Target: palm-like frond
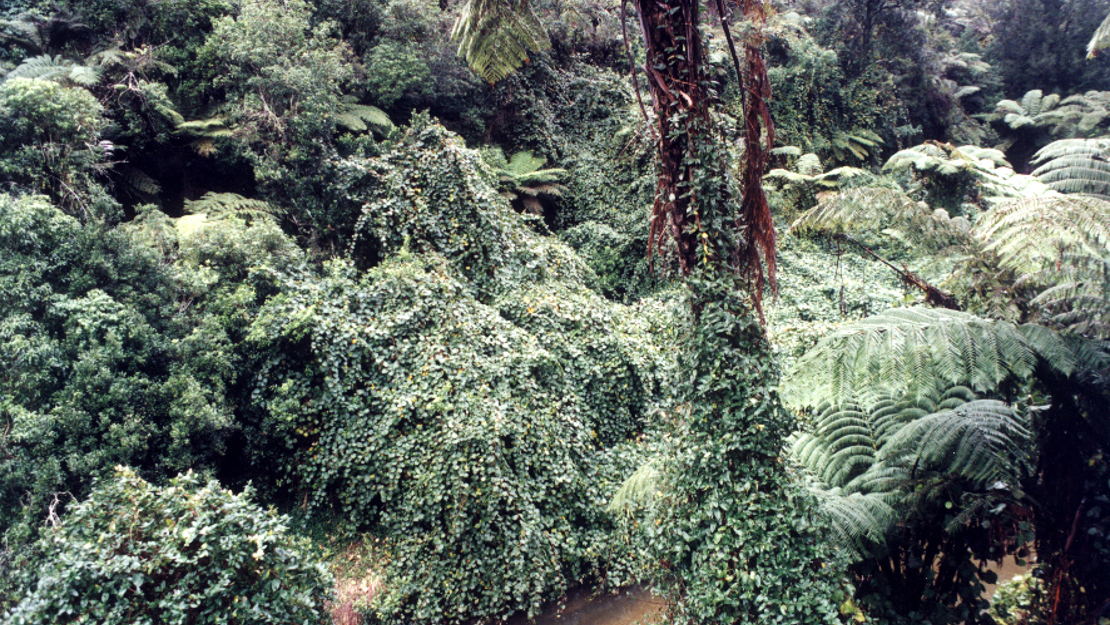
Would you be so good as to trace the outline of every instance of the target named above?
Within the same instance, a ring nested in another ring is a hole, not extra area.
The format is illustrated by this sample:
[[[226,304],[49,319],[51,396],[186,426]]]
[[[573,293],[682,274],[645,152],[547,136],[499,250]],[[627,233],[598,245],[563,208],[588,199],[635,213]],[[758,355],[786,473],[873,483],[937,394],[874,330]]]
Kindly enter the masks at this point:
[[[196,201],[185,200],[184,210],[189,216],[198,216],[199,220],[211,222],[215,220],[226,219],[243,219],[247,220],[262,219],[273,219],[274,207],[265,201],[247,198],[236,193],[222,193],[208,192]]]
[[[964,229],[953,223],[945,211],[935,212],[922,202],[916,202],[899,189],[875,187],[862,187],[848,190],[826,199],[804,213],[793,222],[788,232],[794,234],[809,232],[836,234],[869,230],[894,230],[915,243],[930,245],[942,245],[962,236]]]
[[[608,511],[615,512],[627,510],[647,504],[655,498],[658,490],[661,474],[657,461],[651,460],[642,465],[628,478],[623,482],[606,507]]]
[[[468,0],[453,28],[452,38],[459,41],[458,53],[480,77],[492,83],[504,78],[527,62],[529,53],[549,49],[550,42],[542,25],[527,0]]]
[[[4,76],[5,80],[15,78],[24,78],[48,80],[87,87],[97,84],[101,77],[101,69],[80,64],[67,60],[60,56],[41,55],[27,58],[18,66]]]
[[[771,151],[780,155],[799,156],[791,169],[775,168],[764,175],[764,181],[769,187],[779,189],[801,188],[811,190],[830,190],[839,188],[845,180],[868,174],[865,170],[849,166],[844,166],[825,172],[819,157],[812,153],[801,154],[800,150],[793,146],[787,146]]]
[[[854,492],[846,495],[838,489],[825,490],[818,487],[809,489],[817,497],[820,511],[831,521],[832,539],[837,548],[852,554],[857,558],[863,558],[876,554],[886,544],[886,538],[899,521],[901,516],[891,502],[891,497],[884,493],[864,493]]]
[[[1096,57],[1100,51],[1110,46],[1110,15],[1107,15],[1093,35],[1087,46],[1087,58],[1090,59]]]
[[[128,187],[138,193],[145,196],[156,196],[161,193],[161,188],[157,181],[147,174],[139,169],[128,165],[123,165],[115,168],[116,172]]]
[[[0,40],[6,43],[14,43],[33,53],[41,53],[49,42],[44,36],[44,31],[40,29],[37,23],[37,18],[29,13],[24,13],[12,20],[0,19]]]
[[[974,235],[986,243],[986,249],[999,255],[1003,266],[1012,268],[1023,273],[1032,273],[1050,266],[1058,266],[1063,252],[1104,259],[1110,247],[1110,202],[1092,196],[1056,195],[1012,201],[1001,205],[981,216],[974,230]]]
[[[1080,193],[1096,195],[1110,201],[1110,139],[1065,139],[1050,143],[1035,154],[1030,163],[1036,167],[1033,174],[1053,189],[1063,193]]]
[[[845,161],[853,159],[865,160],[873,153],[877,152],[884,142],[881,136],[867,129],[858,128],[848,132],[838,132],[829,139],[834,158],[839,161]]]
[[[817,496],[833,527],[833,540],[859,557],[874,557],[920,499],[928,497],[933,477],[962,478],[980,492],[1013,488],[1029,472],[1028,453],[1032,438],[1024,415],[1003,402],[979,399],[967,387],[953,386],[942,392],[936,387],[914,395],[883,394],[863,408],[860,400],[848,400],[838,404],[826,403],[819,411],[814,431],[797,435],[789,453],[811,475],[809,489]]]
[[[790,454],[825,484],[832,487],[848,487],[877,462],[879,451],[891,436],[907,423],[934,410],[935,406],[929,397],[901,397],[879,391],[877,397],[852,399],[839,402],[827,402],[818,409],[815,426],[812,432],[799,434],[790,446]]]
[[[341,109],[335,118],[337,124],[352,132],[360,133],[369,130],[380,136],[387,135],[395,126],[387,114],[379,108],[374,106],[361,104],[348,98],[340,102]]]
[[[993,400],[973,400],[949,409],[933,413],[908,423],[892,436],[880,455],[883,462],[960,477],[970,481],[976,489],[986,489],[999,483],[1013,489],[1028,471],[1027,455],[1033,441],[1025,415],[1004,402]]]
[[[984,319],[967,313],[942,309],[906,308],[891,310],[876,316],[848,324],[825,336],[796,365],[784,395],[797,405],[818,405],[826,401],[837,402],[856,395],[862,388],[883,388],[897,393],[918,394],[938,386],[965,385],[977,390],[995,389],[1008,379],[1027,379],[1039,364],[1067,377],[1076,369],[1075,353],[1058,337],[1033,324],[1020,326],[1007,322]]]
[[[234,136],[234,131],[227,126],[226,118],[219,116],[204,119],[187,121],[182,121],[176,125],[174,133],[194,140],[189,144],[197,153],[203,156],[212,156],[217,150],[215,140]]]
[[[521,204],[526,212],[533,214],[543,214],[543,206],[539,199],[540,196],[561,196],[566,189],[560,182],[568,172],[561,168],[542,168],[546,163],[546,158],[537,156],[527,151],[516,152],[507,162],[501,149],[495,147],[482,150],[483,158],[498,177],[498,188],[502,195],[510,200]]]

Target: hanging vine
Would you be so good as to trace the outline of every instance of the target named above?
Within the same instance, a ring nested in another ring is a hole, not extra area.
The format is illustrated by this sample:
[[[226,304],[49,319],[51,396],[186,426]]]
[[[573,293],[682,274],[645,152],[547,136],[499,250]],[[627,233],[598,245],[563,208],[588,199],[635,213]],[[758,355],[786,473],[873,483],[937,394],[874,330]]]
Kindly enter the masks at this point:
[[[721,269],[742,276],[754,306],[762,319],[762,296],[766,286],[775,287],[775,231],[761,180],[768,152],[773,143],[773,127],[767,103],[770,97],[770,85],[760,51],[763,40],[756,27],[743,43],[747,71],[738,76],[744,91],[745,154],[740,189],[736,186],[720,148],[723,139],[712,121],[711,106],[716,96],[716,83],[705,73],[705,46],[700,27],[700,3],[695,0],[635,1],[646,50],[648,85],[659,126],[659,176],[649,239],[649,257],[672,250],[684,277],[701,268]],[[761,25],[765,18],[761,0],[745,0],[741,6],[745,18]],[[730,49],[739,72],[739,62],[729,33]],[[742,197],[737,208],[735,199],[738,192]]]

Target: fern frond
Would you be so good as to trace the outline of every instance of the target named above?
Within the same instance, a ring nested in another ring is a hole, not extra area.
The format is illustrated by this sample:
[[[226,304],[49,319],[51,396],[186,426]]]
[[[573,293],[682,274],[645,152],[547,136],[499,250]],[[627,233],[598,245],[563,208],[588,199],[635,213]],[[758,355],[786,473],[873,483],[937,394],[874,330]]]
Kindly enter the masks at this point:
[[[1049,144],[1036,153],[1030,163],[1036,167],[1032,174],[1052,188],[1063,193],[1082,193],[1096,195],[1110,200],[1110,140],[1102,139],[1063,139]]]
[[[876,391],[870,399],[863,394],[856,394],[856,398],[839,402],[826,402],[817,411],[816,423],[812,432],[798,434],[789,447],[791,456],[827,486],[847,488],[873,467],[878,460],[878,454],[892,436],[906,424],[935,411],[934,391],[914,396],[897,396],[888,392]]]
[[[1104,259],[1110,246],[1110,202],[1090,196],[1074,195],[1056,195],[1010,201],[999,205],[981,216],[974,230],[974,235],[986,243],[986,250],[998,254],[1002,266],[1027,274],[1052,266],[1057,266],[1062,254],[1067,253]]]
[[[115,169],[127,185],[139,193],[150,196],[156,196],[161,193],[161,188],[157,181],[142,171],[134,167],[126,166],[122,166]]]
[[[1097,29],[1090,40],[1087,45],[1087,58],[1091,59],[1096,57],[1100,51],[1110,46],[1110,15],[1107,15]]]
[[[235,193],[222,193],[208,192],[197,200],[185,200],[184,209],[186,213],[200,216],[209,221],[231,218],[251,220],[256,219],[272,219],[275,211],[274,207],[265,201],[247,198]]]
[[[1009,378],[1028,379],[1038,364],[1066,376],[1075,370],[1075,361],[1069,349],[1046,349],[1046,338],[1028,326],[1020,327],[1007,322],[984,319],[966,313],[949,310],[918,308],[891,309],[876,316],[845,325],[824,337],[797,362],[783,395],[798,406],[817,405],[825,401],[837,402],[853,396],[862,388],[885,388],[897,393],[917,395],[939,386],[964,385],[978,391],[994,390]]]
[[[650,503],[657,495],[661,473],[655,461],[648,461],[637,469],[632,475],[623,482],[611,499],[606,508],[610,512],[618,512],[627,510]]]
[[[187,121],[184,121],[176,125],[175,132],[178,134],[190,137],[203,138],[209,138],[225,136],[229,136],[232,132],[226,122],[226,118],[219,116],[204,119]]]
[[[182,121],[176,124],[174,133],[194,140],[189,144],[199,155],[207,157],[218,152],[215,140],[234,136],[234,131],[227,126],[225,117],[217,116],[200,120]]]
[[[337,124],[353,132],[364,132],[369,129],[381,136],[387,135],[395,126],[387,114],[377,107],[351,102],[341,103],[342,109],[335,118]]]
[[[1038,89],[1028,91],[1022,98],[1021,106],[1026,115],[1035,116],[1042,112],[1042,107],[1043,91]]]
[[[1025,109],[1017,102],[1009,99],[1005,99],[998,102],[995,107],[996,114],[1001,115],[1010,114],[1021,115],[1025,115]]]
[[[48,42],[43,38],[43,33],[35,23],[35,17],[28,13],[23,13],[16,19],[10,20],[0,19],[0,31],[8,32],[0,32],[0,39],[19,43],[28,50],[43,50]]]
[[[464,58],[477,75],[492,83],[497,82],[528,62],[529,53],[549,49],[550,42],[542,25],[527,0],[467,0],[452,31],[452,38],[459,41],[458,55]]]
[[[65,59],[61,56],[40,55],[27,58],[18,66],[6,75],[4,79],[21,78],[48,80],[88,87],[97,84],[101,78],[101,68],[82,65]]]
[[[888,497],[877,493],[864,494],[856,492],[845,495],[835,489],[825,490],[818,488],[810,488],[811,492],[817,497],[820,511],[831,521],[832,539],[835,546],[859,558],[864,558],[877,555],[885,545],[886,539],[900,519],[895,508],[891,504]]]
[[[973,400],[952,409],[934,413],[908,423],[893,436],[881,453],[880,459],[885,462],[964,478],[972,482],[977,489],[986,489],[998,482],[1014,488],[1028,472],[1028,450],[1032,444],[1032,438],[1025,415],[1016,411],[1009,404],[994,400]]]
[[[872,187],[859,187],[842,192],[824,200],[797,218],[788,229],[789,234],[813,233],[834,234],[881,230],[893,230],[914,243],[936,247],[951,243],[953,239],[962,239],[965,235],[947,219],[947,213],[939,214],[931,210],[924,203],[916,202],[899,189]]]

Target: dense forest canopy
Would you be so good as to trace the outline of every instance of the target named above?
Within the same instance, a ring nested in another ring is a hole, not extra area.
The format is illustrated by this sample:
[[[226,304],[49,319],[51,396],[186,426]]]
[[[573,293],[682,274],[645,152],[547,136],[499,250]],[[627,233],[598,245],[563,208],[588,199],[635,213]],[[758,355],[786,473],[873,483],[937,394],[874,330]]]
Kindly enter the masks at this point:
[[[10,0],[0,8],[0,509],[0,611],[10,623],[314,622],[467,623],[536,616],[572,591],[648,586],[663,600],[663,617],[681,623],[1099,623],[1110,618],[1110,54],[1110,0],[632,0]],[[1007,582],[988,567],[1009,557],[1027,572]]]

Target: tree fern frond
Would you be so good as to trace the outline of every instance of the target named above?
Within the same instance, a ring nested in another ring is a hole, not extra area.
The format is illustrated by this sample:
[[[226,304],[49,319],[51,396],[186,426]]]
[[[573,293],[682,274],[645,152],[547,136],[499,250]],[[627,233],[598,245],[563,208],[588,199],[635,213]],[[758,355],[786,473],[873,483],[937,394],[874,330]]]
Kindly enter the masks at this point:
[[[899,520],[896,510],[883,495],[875,493],[864,494],[857,492],[845,495],[836,490],[827,491],[819,488],[811,488],[811,492],[817,497],[820,511],[831,521],[832,533],[832,540],[837,547],[860,559],[877,555],[886,543],[886,537]]]
[[[1010,201],[999,205],[981,216],[974,230],[974,235],[986,243],[986,250],[999,254],[1001,266],[1025,273],[1033,273],[1047,267],[1058,266],[1061,255],[1067,253],[1104,258],[1110,248],[1110,202],[1090,196],[1074,195],[1057,195]]]
[[[369,129],[379,136],[387,135],[395,127],[388,115],[378,107],[345,101],[341,103],[342,109],[335,118],[337,124],[353,132],[364,132]]]
[[[219,116],[204,119],[187,121],[184,121],[176,125],[175,132],[179,134],[191,137],[201,137],[210,138],[214,136],[228,136],[223,133],[230,133],[226,118]]]
[[[0,19],[0,39],[19,43],[28,50],[35,51],[42,51],[46,46],[47,42],[43,36],[43,32],[35,22],[35,17],[28,13],[23,13],[16,19],[10,20]]]
[[[520,176],[534,172],[541,169],[546,164],[547,159],[543,157],[534,155],[528,151],[521,151],[512,155],[506,168],[516,176]]]
[[[41,55],[27,58],[18,66],[5,76],[5,80],[15,78],[23,78],[48,80],[88,87],[97,84],[101,78],[101,72],[100,68],[75,63],[60,56]]]
[[[1025,109],[1016,101],[1007,99],[1003,99],[996,104],[995,109],[996,113],[1003,115],[1008,114],[1025,115]]]
[[[799,406],[811,406],[827,401],[837,402],[853,396],[859,388],[882,387],[897,393],[920,394],[938,386],[963,385],[980,391],[998,388],[1006,379],[1028,379],[1037,364],[1067,376],[1074,370],[1074,360],[1037,330],[950,310],[919,308],[891,309],[876,316],[845,325],[824,337],[797,362],[783,396]]]
[[[222,193],[208,192],[196,201],[186,200],[184,206],[185,212],[194,215],[204,215],[208,221],[231,218],[246,219],[273,219],[274,207],[265,201],[247,198],[234,193]]]
[[[648,504],[656,498],[661,474],[659,467],[655,461],[648,461],[637,469],[632,475],[623,482],[611,499],[606,508],[608,512],[620,512]]]
[[[875,187],[860,187],[845,191],[824,200],[797,218],[791,225],[788,234],[811,232],[834,234],[872,230],[895,229],[913,242],[935,246],[947,245],[954,238],[961,238],[961,233],[924,204],[914,201],[901,190]]]
[[[161,193],[161,188],[157,181],[142,171],[134,167],[125,165],[115,168],[125,183],[131,188],[141,194],[149,196],[156,196]]]
[[[1110,140],[1102,139],[1064,139],[1049,144],[1037,152],[1031,162],[1036,168],[1032,174],[1047,184],[1051,188],[1063,193],[1083,193],[1096,195],[1110,200]]]
[[[217,152],[215,140],[234,136],[234,131],[227,126],[226,118],[219,116],[204,119],[187,121],[182,121],[176,124],[174,133],[194,140],[190,144],[193,149],[202,156],[211,156]]]
[[[952,409],[931,414],[907,424],[892,437],[879,456],[882,461],[968,479],[980,490],[999,482],[1014,488],[1028,472],[1028,454],[1032,441],[1026,417],[1004,402],[993,400],[974,400]]]
[[[480,77],[492,83],[497,82],[528,62],[528,53],[549,49],[550,42],[542,25],[527,0],[467,0],[453,29],[451,38],[459,41],[458,53]]]
[[[1042,112],[1042,106],[1043,94],[1042,90],[1035,89],[1029,91],[1022,97],[1021,106],[1027,116],[1036,116]]]
[[[1090,40],[1087,45],[1087,58],[1091,59],[1097,56],[1100,51],[1110,46],[1110,15],[1107,15],[1097,29]]]

